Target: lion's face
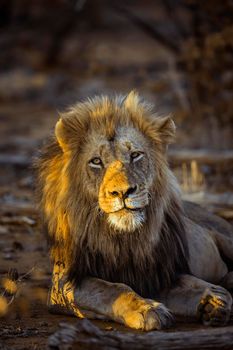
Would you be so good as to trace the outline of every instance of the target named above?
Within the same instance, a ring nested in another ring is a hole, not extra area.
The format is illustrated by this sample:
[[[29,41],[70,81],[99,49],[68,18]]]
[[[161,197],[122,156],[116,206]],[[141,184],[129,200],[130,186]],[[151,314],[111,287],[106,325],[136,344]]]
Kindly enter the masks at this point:
[[[149,151],[149,145],[146,139],[140,132],[133,128],[119,127],[116,131],[114,137],[109,140],[95,131],[90,137],[85,154],[87,161],[86,167],[88,182],[87,187],[92,195],[98,193],[98,203],[100,208],[106,215],[109,224],[120,231],[132,231],[141,226],[145,219],[145,208],[149,202],[149,193],[154,175],[151,158]]]

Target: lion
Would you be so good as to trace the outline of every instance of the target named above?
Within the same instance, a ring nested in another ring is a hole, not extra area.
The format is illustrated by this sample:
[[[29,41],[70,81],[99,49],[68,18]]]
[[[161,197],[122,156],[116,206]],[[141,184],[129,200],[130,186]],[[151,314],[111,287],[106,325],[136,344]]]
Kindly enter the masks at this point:
[[[55,133],[42,150],[36,165],[38,173],[37,188],[39,204],[43,222],[49,237],[53,267],[52,283],[47,304],[52,312],[70,314],[76,316],[116,321],[128,327],[148,331],[172,326],[175,316],[195,318],[206,325],[224,325],[229,321],[233,299],[229,291],[233,286],[232,262],[233,258],[233,235],[231,225],[194,204],[182,202],[180,190],[176,179],[167,163],[167,147],[174,140],[175,125],[170,116],[158,116],[154,111],[154,107],[139,96],[137,92],[133,91],[126,96],[118,95],[114,97],[100,96],[78,103],[62,114],[55,127]]]

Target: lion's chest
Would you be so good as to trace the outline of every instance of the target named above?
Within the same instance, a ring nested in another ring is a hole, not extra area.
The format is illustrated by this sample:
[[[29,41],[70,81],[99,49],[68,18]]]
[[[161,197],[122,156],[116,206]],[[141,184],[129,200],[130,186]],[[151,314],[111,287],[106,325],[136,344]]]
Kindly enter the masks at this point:
[[[89,273],[94,277],[106,280],[110,282],[119,283],[123,283],[131,287],[135,291],[141,295],[145,297],[150,297],[155,296],[158,292],[158,283],[157,279],[158,275],[155,262],[151,259],[146,258],[142,261],[137,261],[136,256],[132,259],[129,255],[127,259],[122,260],[119,256],[119,259],[111,261],[108,259],[105,260],[104,257],[100,258],[101,262],[96,260],[96,267],[94,275],[93,270]]]
[[[99,235],[95,243],[87,239],[84,245],[78,247],[75,260],[75,264],[73,264],[70,277],[78,283],[85,277],[96,277],[110,282],[123,283],[129,286],[136,292],[144,297],[151,298],[155,297],[163,290],[171,287],[179,273],[187,273],[188,267],[181,241],[176,235],[177,229],[172,236],[168,230],[161,233],[160,239],[153,244],[149,237],[138,232],[138,235],[118,236],[112,237]]]
[[[134,249],[121,245],[117,242],[116,246],[109,245],[108,249],[100,250],[97,252],[92,250],[88,247],[80,250],[75,269],[73,271],[76,277],[77,283],[81,279],[88,276],[98,278],[115,283],[123,283],[131,287],[136,292],[140,294],[141,296],[151,298],[156,296],[161,288],[161,274],[162,270],[156,260],[155,250],[150,249],[150,250],[142,245],[135,244]]]

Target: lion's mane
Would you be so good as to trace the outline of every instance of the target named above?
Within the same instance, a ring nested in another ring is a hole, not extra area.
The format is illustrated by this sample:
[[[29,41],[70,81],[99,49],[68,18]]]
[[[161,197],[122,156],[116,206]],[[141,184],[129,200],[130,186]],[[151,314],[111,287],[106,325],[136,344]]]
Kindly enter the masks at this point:
[[[156,134],[153,128],[155,120],[159,118],[152,113],[151,106],[138,98],[134,93],[127,101],[127,112],[125,108],[125,98],[120,96],[115,98],[98,97],[76,105],[68,111],[61,115],[65,128],[62,138],[64,144],[59,143],[56,137],[52,136],[44,147],[36,163],[38,173],[37,186],[38,199],[44,223],[50,238],[52,259],[64,263],[66,267],[68,278],[78,284],[87,276],[93,276],[113,282],[121,282],[130,286],[143,297],[155,297],[158,292],[170,287],[179,273],[189,273],[187,260],[188,254],[182,208],[179,191],[176,181],[167,164],[163,142],[163,138],[170,138],[168,129],[162,134]],[[126,126],[133,123],[134,127],[140,130],[146,138],[152,138],[156,145],[154,150],[157,164],[158,173],[151,192],[150,202],[146,209],[147,219],[141,228],[133,232],[127,232],[119,234],[109,227],[104,214],[100,214],[97,203],[91,201],[86,192],[87,180],[82,178],[82,165],[79,158],[83,145],[86,141],[86,136],[90,128],[98,130],[102,128],[103,132],[110,138],[118,124]]]

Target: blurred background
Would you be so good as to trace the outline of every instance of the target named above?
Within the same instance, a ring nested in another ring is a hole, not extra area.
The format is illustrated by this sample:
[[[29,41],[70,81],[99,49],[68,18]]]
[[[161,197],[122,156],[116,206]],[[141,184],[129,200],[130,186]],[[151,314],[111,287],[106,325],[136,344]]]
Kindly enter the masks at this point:
[[[9,267],[18,267],[21,273],[26,273],[36,261],[40,261],[44,269],[48,269],[47,251],[39,232],[37,212],[34,205],[33,180],[30,165],[39,147],[51,132],[61,110],[81,99],[98,94],[126,93],[133,89],[155,104],[158,113],[172,113],[177,126],[177,142],[169,148],[169,161],[182,186],[184,198],[197,202],[232,222],[233,218],[233,11],[233,2],[229,0],[160,0],[154,1],[142,0],[0,0],[0,250],[1,256],[0,273],[4,274]],[[19,259],[23,255],[28,259]]]

